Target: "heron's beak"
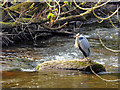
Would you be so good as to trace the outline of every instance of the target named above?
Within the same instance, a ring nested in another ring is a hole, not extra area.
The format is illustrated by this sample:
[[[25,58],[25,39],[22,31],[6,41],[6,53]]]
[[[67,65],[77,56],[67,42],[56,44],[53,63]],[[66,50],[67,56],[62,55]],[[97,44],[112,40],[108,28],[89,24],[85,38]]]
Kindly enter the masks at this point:
[[[79,36],[74,36],[76,38]]]

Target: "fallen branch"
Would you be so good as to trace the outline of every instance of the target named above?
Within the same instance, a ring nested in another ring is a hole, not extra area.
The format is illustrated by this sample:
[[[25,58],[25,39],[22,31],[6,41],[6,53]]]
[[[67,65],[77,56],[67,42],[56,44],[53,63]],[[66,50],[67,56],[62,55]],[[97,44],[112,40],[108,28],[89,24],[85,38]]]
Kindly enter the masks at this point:
[[[28,9],[31,5],[33,2],[23,2],[21,3],[20,3],[14,6],[3,8],[2,13],[2,19],[4,19],[7,13],[7,10],[9,10],[18,14],[20,14],[20,9],[22,6],[22,4],[25,8],[25,9],[29,10]],[[11,19],[11,17],[8,17],[8,19]]]
[[[89,11],[85,11],[85,12],[80,14],[80,15],[69,16],[67,17],[63,17],[59,19],[54,23],[56,24],[60,23],[63,22],[61,23],[68,22],[71,20],[75,20],[73,21],[80,20],[80,18],[82,22],[82,20],[86,20],[81,16],[88,15],[92,12],[88,10]]]
[[[66,25],[69,23],[67,21],[66,23],[62,25],[57,28],[51,28],[44,24],[42,24],[40,25],[47,29],[50,30],[57,30],[61,29]]]
[[[70,35],[74,35],[74,33],[66,31],[60,32],[62,31],[55,32],[57,31],[51,30],[35,30],[35,34],[42,33],[51,33],[57,35],[65,35],[69,36]]]
[[[12,28],[18,25],[22,25],[21,24],[20,22],[27,22],[31,21],[30,25],[31,24],[40,24],[48,21],[49,19],[44,18],[42,19],[37,19],[35,18],[31,20],[31,18],[20,18],[19,21],[15,22],[4,22],[0,21],[0,23],[2,26],[2,28]],[[28,23],[26,23],[26,24],[27,24]]]

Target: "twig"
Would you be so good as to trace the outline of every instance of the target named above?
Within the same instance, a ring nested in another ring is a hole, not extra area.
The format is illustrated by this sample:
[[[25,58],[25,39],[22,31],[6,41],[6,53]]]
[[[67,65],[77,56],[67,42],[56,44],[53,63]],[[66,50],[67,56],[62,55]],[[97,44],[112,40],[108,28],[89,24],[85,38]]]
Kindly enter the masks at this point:
[[[120,50],[114,50],[109,48],[105,46],[101,39],[100,34],[100,30],[98,30],[98,34],[100,42],[104,48],[108,50],[113,52],[118,53],[120,52]]]
[[[58,2],[55,0],[55,1],[57,4],[59,8],[59,10],[56,20],[54,21],[55,23],[58,19],[60,15],[60,6],[59,2]]]
[[[36,42],[31,31],[30,28],[28,27],[28,30],[33,40],[34,44],[36,44]],[[27,25],[28,26],[28,25]]]
[[[90,68],[93,74],[94,74],[101,79],[108,82],[113,82],[120,81],[120,79],[111,80],[105,79],[100,76],[96,73],[94,71],[92,68],[91,64],[90,67]]]
[[[26,25],[31,23],[31,22],[33,19],[34,14],[31,18],[30,21],[26,23],[20,22],[18,21],[23,13],[27,12],[31,11],[28,9],[26,10],[21,13],[20,14],[19,19],[15,20],[11,14],[10,14],[8,10],[10,8],[7,8],[7,11],[9,15],[13,20],[15,22],[22,24],[26,24]],[[35,9],[39,4],[34,7],[31,9]],[[28,11],[28,10],[29,10],[30,11]]]
[[[58,30],[62,28],[67,24],[69,23],[67,21],[66,23],[62,25],[57,28],[50,28],[46,25],[42,24],[40,25],[47,29],[52,30]]]
[[[4,39],[6,39],[6,41],[13,43],[15,43],[6,36],[4,36]]]
[[[110,18],[109,19],[109,20],[112,26],[116,29],[120,31],[120,29],[119,29],[115,26]]]
[[[102,4],[97,6],[95,4],[95,7],[91,8],[83,8],[77,5],[76,1],[74,0],[74,2],[77,8],[78,7],[80,9],[85,10],[89,10],[96,9],[103,6],[109,2],[112,0],[109,0],[106,2]],[[99,2],[100,2],[100,1],[99,0]]]
[[[4,2],[1,7],[3,7],[6,3],[7,2],[9,1],[7,0],[6,1],[4,0]]]
[[[98,23],[102,23],[104,20],[99,21],[97,20]]]
[[[119,14],[119,11],[118,9],[117,15],[117,17],[120,24]],[[118,8],[118,4],[117,7]]]
[[[120,7],[114,12],[114,13],[109,16],[105,18],[100,17],[95,14],[94,9],[92,9],[94,16],[98,18],[98,19],[105,20],[109,19],[110,18],[117,13]]]
[[[74,3],[76,6],[77,7],[80,9],[85,10],[91,10],[91,8],[83,8],[78,5],[77,4],[75,0],[74,1]]]
[[[56,23],[59,23],[61,21],[65,21],[77,18],[79,18],[90,13],[92,11],[88,10],[84,12],[79,15],[70,16],[61,18],[56,21]],[[82,17],[82,19],[83,19],[83,18]]]
[[[12,15],[10,14],[8,10],[7,11],[9,15],[13,20],[15,22],[22,24],[28,24],[30,23],[26,23],[20,22],[14,19]]]
[[[75,11],[76,9],[75,7],[75,9],[65,12],[63,12],[59,15],[62,16],[71,12]]]
[[[105,81],[109,82],[113,82],[120,81],[120,79],[111,80],[105,79],[103,78],[99,75],[92,69],[92,65],[91,61],[93,61],[89,58],[85,58],[89,61],[89,66],[92,73],[94,74],[99,78]]]

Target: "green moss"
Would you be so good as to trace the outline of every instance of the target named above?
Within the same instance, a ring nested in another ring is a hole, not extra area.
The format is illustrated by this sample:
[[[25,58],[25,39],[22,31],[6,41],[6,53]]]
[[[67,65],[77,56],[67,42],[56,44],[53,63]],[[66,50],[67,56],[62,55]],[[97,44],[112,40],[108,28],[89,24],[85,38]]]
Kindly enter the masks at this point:
[[[39,65],[37,65],[35,69],[38,70],[39,70]]]
[[[14,6],[11,6],[9,9],[13,11],[16,10],[14,11],[19,11],[20,12],[21,11],[21,7],[24,7],[24,9],[28,9],[32,4],[34,2],[23,2]],[[7,9],[6,8],[6,10],[7,10]]]
[[[99,68],[105,68],[103,65],[99,64],[95,64],[94,68],[98,69]]]
[[[57,61],[59,60],[55,60],[53,61],[47,61],[38,65],[36,68],[39,70],[38,67],[39,65],[39,69],[41,67],[45,69],[46,68],[47,69],[52,67],[53,68],[61,68],[66,69],[64,68],[69,69],[71,69],[69,70],[76,68],[74,69],[83,70],[87,72],[91,72],[90,68],[89,67],[91,64],[92,66],[93,70],[96,72],[105,71],[105,67],[102,65],[95,62],[91,61],[91,63],[89,61],[85,61],[81,60],[82,61],[74,60],[70,61],[72,60],[65,60]]]

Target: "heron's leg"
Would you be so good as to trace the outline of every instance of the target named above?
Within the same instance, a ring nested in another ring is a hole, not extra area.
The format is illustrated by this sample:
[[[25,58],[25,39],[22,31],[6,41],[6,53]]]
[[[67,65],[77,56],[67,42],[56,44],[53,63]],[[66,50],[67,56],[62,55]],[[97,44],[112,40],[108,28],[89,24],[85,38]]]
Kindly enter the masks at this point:
[[[85,57],[82,57],[83,60]]]
[[[82,60],[80,59],[85,60],[85,57],[83,56],[79,59]]]
[[[90,63],[93,61],[89,58],[86,59],[90,62],[88,63]]]
[[[85,61],[87,61],[87,58],[85,57],[82,59]]]

